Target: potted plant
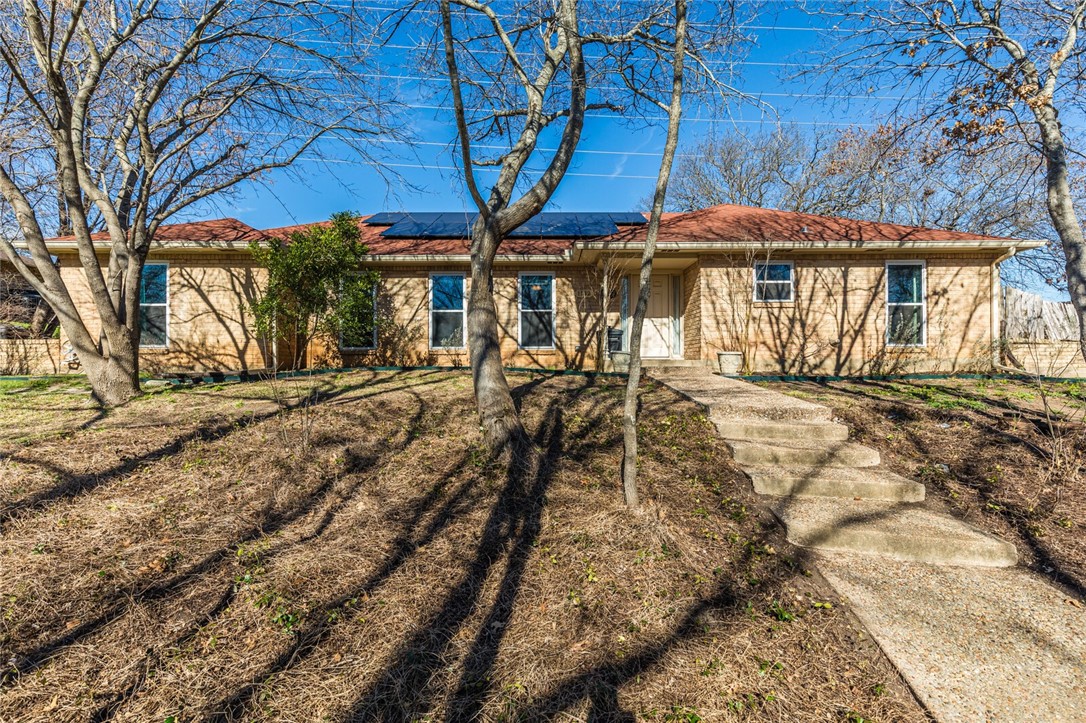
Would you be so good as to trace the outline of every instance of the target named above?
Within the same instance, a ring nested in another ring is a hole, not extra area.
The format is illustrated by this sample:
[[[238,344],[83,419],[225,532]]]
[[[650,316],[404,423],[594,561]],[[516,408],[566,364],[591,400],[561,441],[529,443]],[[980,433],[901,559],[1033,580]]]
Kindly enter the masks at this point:
[[[718,366],[720,374],[724,376],[739,376],[743,367],[743,356],[742,352],[734,351],[723,351],[717,353],[718,359]]]

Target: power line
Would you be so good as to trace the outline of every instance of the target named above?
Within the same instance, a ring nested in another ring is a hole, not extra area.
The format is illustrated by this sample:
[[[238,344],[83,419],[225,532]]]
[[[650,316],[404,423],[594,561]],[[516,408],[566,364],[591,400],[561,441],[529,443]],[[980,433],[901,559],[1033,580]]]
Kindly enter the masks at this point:
[[[415,164],[395,162],[383,163],[376,162],[366,163],[361,163],[344,159],[331,159],[301,156],[296,161],[318,163],[338,163],[354,165],[367,165],[373,167],[408,168],[427,170],[437,170],[462,172],[460,168],[455,166],[432,164]],[[638,175],[618,173],[593,173],[573,171],[567,171],[564,176],[617,179],[656,180],[657,175]],[[481,167],[473,169],[475,173],[495,173],[500,172],[500,168]],[[524,169],[524,173],[539,174],[545,172],[540,169]]]

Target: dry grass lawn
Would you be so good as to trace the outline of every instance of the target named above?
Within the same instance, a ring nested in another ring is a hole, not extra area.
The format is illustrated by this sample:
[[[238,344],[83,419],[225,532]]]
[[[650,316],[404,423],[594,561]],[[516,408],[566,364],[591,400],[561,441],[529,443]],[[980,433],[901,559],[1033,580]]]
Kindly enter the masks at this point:
[[[634,518],[623,509],[616,473],[620,457],[620,380],[514,375],[515,394],[544,461],[533,474],[507,474],[482,452],[467,372],[361,373],[277,382],[156,391],[108,415],[95,410],[78,383],[6,383],[0,403],[0,721],[386,720],[795,721],[925,720],[925,715],[848,611],[785,542],[697,408],[663,389],[645,387],[642,485],[651,513]]]

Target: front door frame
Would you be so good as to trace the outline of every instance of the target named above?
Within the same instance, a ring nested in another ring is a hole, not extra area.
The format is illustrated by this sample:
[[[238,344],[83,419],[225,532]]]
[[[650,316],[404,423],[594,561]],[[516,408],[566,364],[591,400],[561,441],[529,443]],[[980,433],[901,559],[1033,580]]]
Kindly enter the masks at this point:
[[[668,311],[668,328],[666,334],[668,352],[667,356],[653,356],[641,355],[646,359],[683,359],[683,330],[681,320],[682,292],[681,276],[660,272],[651,276],[666,279],[667,287],[665,294]],[[628,288],[636,288],[636,276],[633,281],[628,284]]]

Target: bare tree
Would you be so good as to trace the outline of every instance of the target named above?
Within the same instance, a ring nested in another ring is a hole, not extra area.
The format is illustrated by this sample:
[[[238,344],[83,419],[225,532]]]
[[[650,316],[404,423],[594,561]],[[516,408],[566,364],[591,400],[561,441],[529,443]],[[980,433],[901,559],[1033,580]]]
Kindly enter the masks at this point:
[[[1086,0],[1062,3],[1036,0],[905,0],[888,4],[848,4],[838,26],[857,30],[854,36],[831,51],[826,65],[841,82],[862,80],[864,88],[888,78],[899,89],[928,103],[929,119],[944,128],[947,136],[964,146],[999,144],[1013,139],[1031,149],[1045,164],[1045,206],[1065,253],[1068,291],[1079,318],[1083,353],[1086,358],[1086,238],[1073,201],[1072,159],[1082,155],[1082,134],[1062,124],[1059,117],[1083,112],[1086,101],[1086,44],[1080,36],[1086,25]]]
[[[478,212],[471,238],[471,287],[468,298],[467,335],[477,405],[486,441],[492,452],[502,451],[524,434],[502,367],[498,324],[493,293],[493,262],[503,238],[542,210],[568,171],[581,136],[586,112],[595,110],[619,113],[634,121],[641,116],[639,110],[665,80],[658,77],[657,60],[669,56],[673,46],[664,36],[670,24],[671,6],[661,0],[638,5],[635,17],[627,7],[605,2],[558,1],[552,4],[515,3],[498,14],[492,6],[471,0],[441,0],[442,60],[452,101],[458,136],[458,155],[469,196]],[[703,79],[713,77],[708,65],[700,62],[701,52],[733,44],[730,25],[724,23],[705,29],[698,45],[688,43],[684,52],[697,60]],[[484,139],[502,140],[502,151],[481,157],[477,153]],[[557,134],[556,148],[543,152],[538,145],[543,133]],[[480,169],[492,170],[497,177],[487,190],[476,178]],[[545,167],[535,172],[527,166],[531,159],[545,157]],[[584,56],[589,48],[596,52],[589,67]]]
[[[708,137],[682,155],[672,180],[667,205],[670,210],[692,210],[713,204],[730,203],[935,228],[963,230],[984,234],[1047,240],[1046,246],[1019,254],[1008,262],[1004,279],[1022,287],[1048,286],[1066,293],[1066,258],[1046,210],[1043,162],[1031,149],[1012,143],[962,147],[930,129],[904,122],[870,129],[854,128],[806,133],[788,125],[770,133],[730,134]],[[1083,178],[1072,188],[1076,208],[1086,208]]]
[[[640,505],[637,484],[637,448],[638,391],[641,372],[641,346],[642,332],[651,292],[651,276],[657,239],[670,175],[678,142],[682,111],[683,75],[686,37],[688,24],[686,0],[676,0],[674,10],[674,47],[672,88],[669,103],[653,99],[654,103],[667,112],[668,122],[666,139],[657,179],[645,240],[639,274],[639,289],[630,332],[630,362],[623,411],[623,465],[622,472],[624,499],[629,509],[636,511]]]
[[[970,230],[978,233],[1037,236],[1049,222],[1043,207],[1043,190],[1035,160],[1020,148],[1007,145],[968,152],[953,152],[947,140],[901,125],[871,129],[851,128],[805,134],[789,126],[774,132],[751,135],[732,134],[706,138],[683,156],[676,170],[667,204],[672,210],[693,210],[709,204],[729,203],[928,227]]]
[[[78,0],[62,3],[27,0],[0,0],[0,212],[14,219],[15,238],[0,241],[0,252],[52,307],[79,357],[96,396],[103,404],[122,404],[139,393],[140,294],[143,263],[162,224],[204,201],[271,170],[288,167],[304,153],[320,154],[320,139],[334,134],[341,153],[366,151],[360,140],[377,129],[383,106],[357,73],[370,39],[349,8],[330,3],[265,0],[180,3],[151,0]],[[47,249],[46,238],[57,232],[71,234],[94,309],[79,309]],[[29,249],[30,261],[15,252],[16,244]]]

